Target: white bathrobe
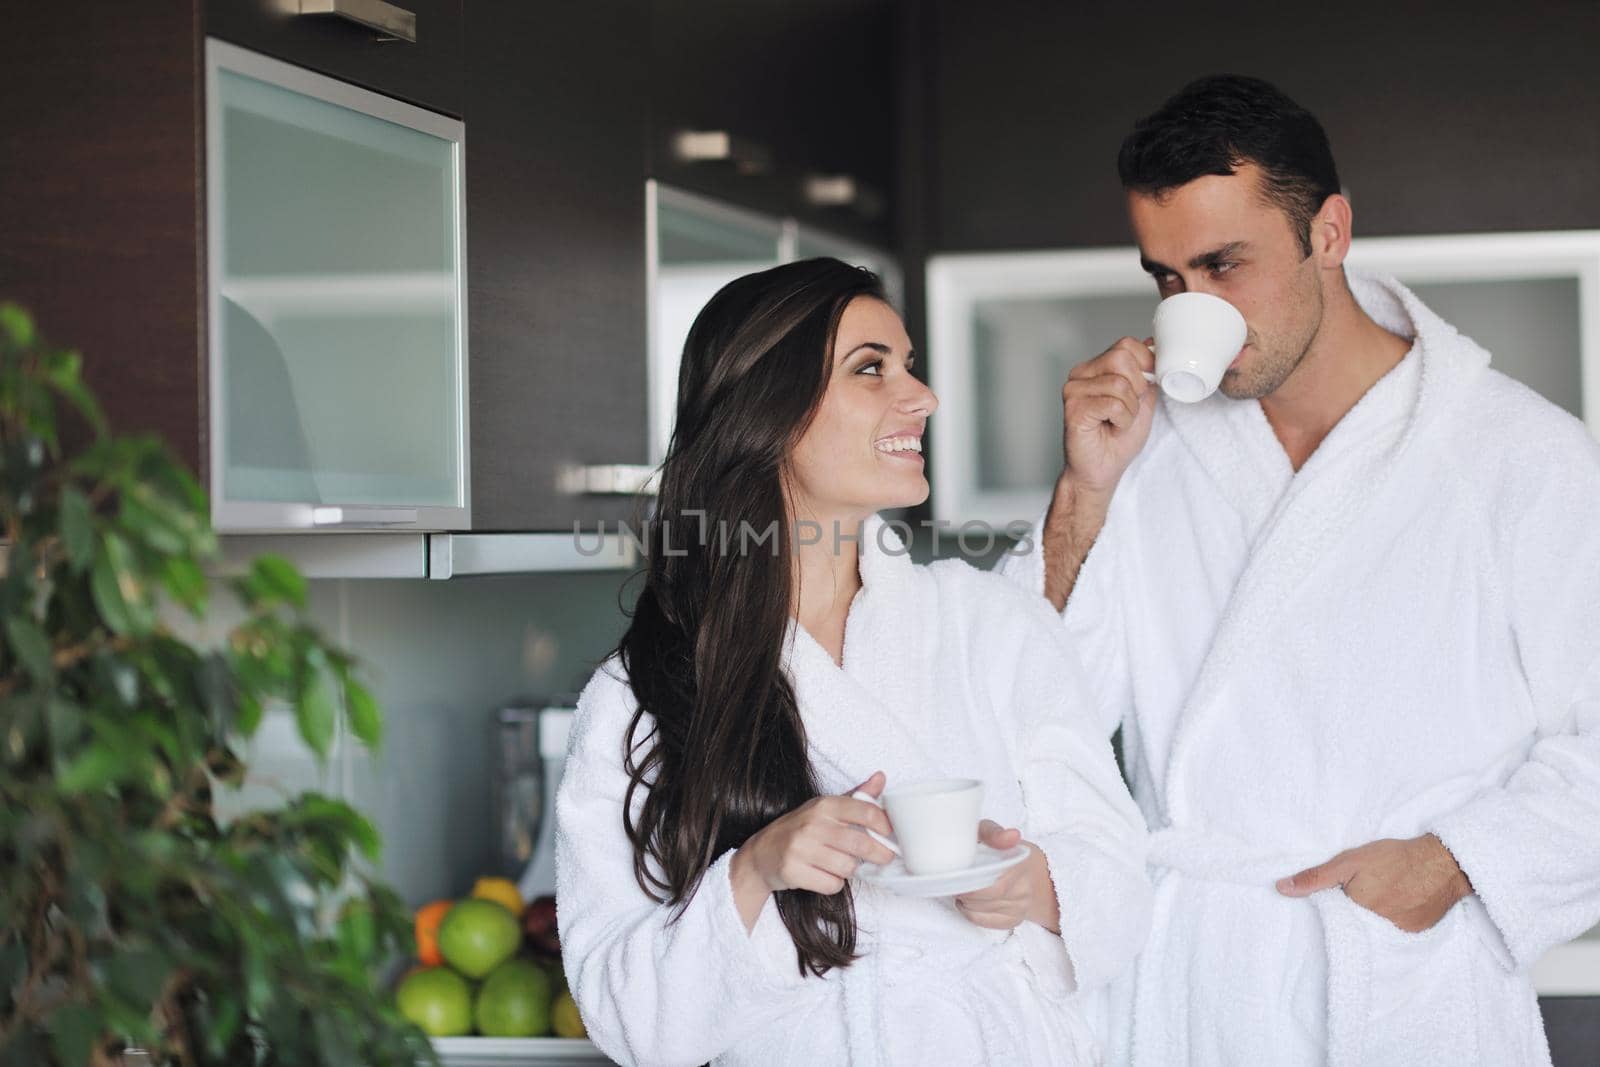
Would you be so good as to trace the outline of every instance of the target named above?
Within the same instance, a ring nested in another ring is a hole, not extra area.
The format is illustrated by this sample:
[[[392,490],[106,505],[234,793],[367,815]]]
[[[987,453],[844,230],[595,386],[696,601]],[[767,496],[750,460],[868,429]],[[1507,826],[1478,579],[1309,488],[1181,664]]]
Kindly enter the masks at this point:
[[[1043,847],[1058,893],[1063,935],[1027,922],[1009,932],[971,925],[947,899],[914,899],[854,881],[860,961],[822,976],[801,978],[793,945],[770,897],[748,934],[734,904],[728,873],[732,849],[716,859],[680,917],[651,899],[636,884],[623,823],[623,736],[637,705],[615,658],[600,668],[582,694],[556,805],[558,911],[566,973],[591,1037],[607,1055],[625,1064],[791,1064],[1079,1064],[1100,1062],[1093,1029],[1076,1009],[1077,991],[1102,986],[1127,967],[1147,934],[1150,908],[1143,820],[1118,774],[1106,729],[1047,605],[1003,580],[960,563],[914,566],[893,530],[873,518],[862,536],[861,590],[848,613],[842,668],[801,628],[791,623],[784,658],[806,729],[810,756],[824,794],[843,794],[882,768],[889,786],[940,777],[974,777],[985,782],[983,813]]]
[[[1127,471],[1063,614],[1066,630],[1102,701],[1119,714],[1131,787],[1150,824],[1156,907],[1151,939],[1133,974],[1109,992],[1111,1060],[1139,1064],[1526,1065],[1550,1062],[1528,969],[1546,951],[1600,921],[1600,452],[1580,422],[1488,367],[1488,356],[1392,280],[1350,276],[1357,302],[1390,331],[1416,339],[1412,351],[1346,415],[1297,474],[1257,404],[1216,396],[1195,406],[1160,401],[1148,443]],[[1430,832],[1450,849],[1476,889],[1426,932],[1406,933],[1334,888],[1297,901],[1277,894],[1273,882],[1355,845]],[[1038,544],[1001,564],[1026,589],[1043,590]]]

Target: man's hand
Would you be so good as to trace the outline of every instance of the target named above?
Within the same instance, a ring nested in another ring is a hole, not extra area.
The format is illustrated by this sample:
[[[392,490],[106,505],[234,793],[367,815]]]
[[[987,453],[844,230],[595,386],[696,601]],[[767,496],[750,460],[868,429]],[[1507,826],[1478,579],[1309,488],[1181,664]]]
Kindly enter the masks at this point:
[[[1126,468],[1148,439],[1155,406],[1156,390],[1142,375],[1154,368],[1154,357],[1148,343],[1126,336],[1099,355],[1071,369],[1063,389],[1064,437],[1064,475],[1081,493],[1109,498]]]
[[[1059,933],[1060,919],[1054,886],[1042,849],[1030,844],[1031,854],[1021,863],[1005,871],[993,886],[956,897],[955,902],[964,917],[978,926],[994,929],[1010,929],[1030,920],[1054,933]],[[1022,842],[1020,830],[1004,827],[986,818],[980,825],[979,836],[981,842],[999,851],[1005,851]]]
[[[1063,388],[1064,464],[1046,517],[1041,544],[1045,568],[1045,595],[1058,611],[1062,610],[1077,580],[1078,573],[1104,523],[1114,491],[1125,470],[1149,438],[1157,394],[1142,374],[1155,364],[1148,343],[1126,336],[1100,355],[1073,368]]]
[[[1473,891],[1469,880],[1441,841],[1432,833],[1408,840],[1384,839],[1342,852],[1321,865],[1300,872],[1277,883],[1278,890],[1286,896],[1303,897],[1323,889],[1341,886],[1349,899],[1407,931],[1416,932],[1433,927],[1456,902]]]

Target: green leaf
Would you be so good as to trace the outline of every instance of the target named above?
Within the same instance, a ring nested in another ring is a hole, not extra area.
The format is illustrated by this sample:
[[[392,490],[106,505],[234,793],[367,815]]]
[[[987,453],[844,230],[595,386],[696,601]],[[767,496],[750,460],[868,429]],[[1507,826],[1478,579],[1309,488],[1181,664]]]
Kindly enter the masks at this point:
[[[260,724],[263,714],[263,706],[261,701],[253,692],[240,692],[235,721],[237,728],[245,738],[253,737]]]
[[[0,302],[0,337],[4,338],[8,345],[18,350],[26,350],[32,348],[37,342],[35,328],[31,315],[19,305],[10,301]]]
[[[304,608],[306,592],[305,580],[290,562],[282,557],[272,554],[264,554],[253,560],[249,580],[261,598],[269,601],[274,599],[285,601],[297,607]]]
[[[105,977],[109,986],[119,997],[144,1008],[149,1006],[174,968],[172,960],[162,951],[151,947],[120,952],[105,963]]]
[[[48,728],[52,749],[59,766],[64,757],[78,742],[84,731],[84,715],[82,709],[63,697],[53,695],[48,704]]]
[[[336,929],[336,939],[342,953],[350,960],[364,967],[372,961],[377,949],[377,926],[370,903],[356,898],[350,901],[342,910]]]
[[[130,767],[129,752],[123,747],[100,738],[68,762],[57,778],[57,787],[62,793],[70,796],[102,788],[116,781],[127,773]]]
[[[93,1008],[79,1003],[67,1003],[50,1015],[49,1026],[52,1046],[59,1061],[65,1065],[87,1065],[94,1045],[105,1030],[101,1013]]]
[[[51,643],[44,633],[31,619],[24,615],[11,615],[5,618],[5,630],[13,652],[21,664],[35,681],[47,685],[53,681],[56,672],[53,664]]]
[[[239,1028],[242,1018],[242,1006],[237,995],[230,988],[218,988],[210,991],[209,1012],[212,1022],[206,1033],[207,1046],[214,1059],[220,1060],[224,1057]]]
[[[108,431],[106,419],[98,403],[82,381],[80,372],[81,356],[75,351],[52,354],[45,369],[48,382],[53,389],[71,404],[99,435],[104,436]]]
[[[61,491],[59,519],[62,538],[73,573],[81,574],[93,563],[95,556],[95,543],[92,510],[87,496],[74,486],[68,485]]]
[[[154,628],[155,612],[136,568],[132,550],[122,536],[108,531],[102,539],[102,552],[94,561],[91,578],[91,592],[103,619],[114,632],[124,635],[142,635]]]
[[[375,748],[381,743],[382,719],[376,700],[368,690],[346,671],[343,681],[344,694],[352,733],[365,745]]]
[[[332,690],[325,670],[311,669],[308,673],[306,682],[299,696],[296,709],[298,726],[302,737],[310,748],[320,757],[325,758],[331,747],[337,724],[337,713]]]
[[[207,599],[207,583],[204,573],[196,561],[191,556],[174,554],[163,561],[161,577],[163,584],[170,595],[187,609],[196,619],[204,616]]]

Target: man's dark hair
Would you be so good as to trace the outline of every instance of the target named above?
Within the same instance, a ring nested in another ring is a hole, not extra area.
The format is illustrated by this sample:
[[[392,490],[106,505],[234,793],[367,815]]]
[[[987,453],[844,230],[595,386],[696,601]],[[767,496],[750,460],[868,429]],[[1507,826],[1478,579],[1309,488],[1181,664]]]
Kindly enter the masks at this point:
[[[1140,120],[1121,145],[1117,168],[1125,189],[1156,197],[1205,175],[1233,175],[1242,164],[1255,164],[1263,172],[1263,192],[1267,199],[1285,212],[1299,239],[1303,255],[1311,255],[1309,225],[1326,199],[1341,189],[1327,136],[1316,118],[1267,81],[1239,75],[1212,75],[1189,83],[1152,114]]]

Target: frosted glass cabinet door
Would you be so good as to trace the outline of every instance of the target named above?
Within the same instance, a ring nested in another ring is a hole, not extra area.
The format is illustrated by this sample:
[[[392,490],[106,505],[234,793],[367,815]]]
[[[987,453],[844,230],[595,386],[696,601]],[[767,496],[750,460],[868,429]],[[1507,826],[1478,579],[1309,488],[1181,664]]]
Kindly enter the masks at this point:
[[[467,528],[461,123],[219,42],[208,41],[208,174],[213,522],[222,530],[351,526],[417,530]]]
[[[646,189],[650,205],[647,215],[652,253],[650,288],[650,435],[652,464],[664,459],[675,419],[678,375],[683,347],[694,319],[719,288],[742,275],[774,267],[790,259],[786,229],[783,222],[651,182]]]

